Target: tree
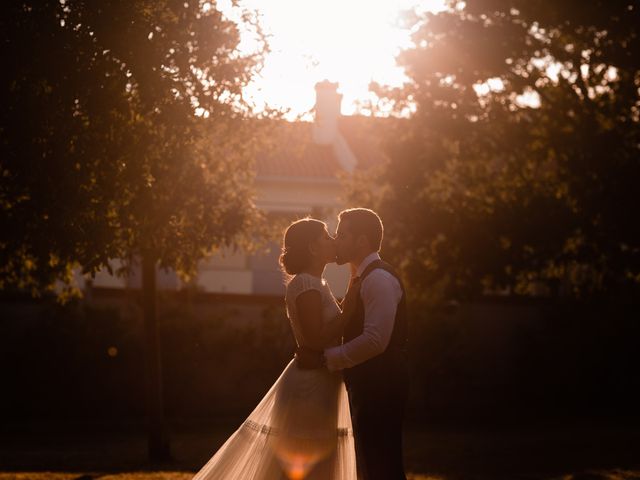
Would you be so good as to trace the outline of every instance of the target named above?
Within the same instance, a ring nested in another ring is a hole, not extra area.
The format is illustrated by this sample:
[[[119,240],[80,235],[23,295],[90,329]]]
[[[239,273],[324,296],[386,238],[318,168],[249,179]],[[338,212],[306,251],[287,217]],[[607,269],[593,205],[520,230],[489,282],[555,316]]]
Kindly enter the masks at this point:
[[[258,67],[265,45],[249,56],[238,52],[239,27],[206,2],[112,0],[96,3],[69,1],[12,2],[2,20],[2,47],[7,67],[3,76],[2,138],[0,205],[2,211],[0,249],[0,288],[28,288],[36,295],[62,284],[67,295],[73,290],[73,268],[80,264],[87,275],[110,266],[111,259],[124,259],[123,273],[141,258],[149,382],[150,457],[157,460],[169,457],[162,412],[162,391],[159,344],[155,310],[155,267],[173,268],[186,277],[194,273],[197,261],[218,248],[240,243],[260,218],[251,197],[252,170],[251,153],[259,136],[254,122],[245,121],[250,110],[241,93]],[[243,20],[261,41],[260,31],[246,11]]]
[[[377,178],[383,188],[359,197],[380,210],[387,223],[388,254],[394,256],[418,291],[436,292],[436,298],[466,298],[501,289],[523,294],[547,293],[568,295],[609,294],[636,288],[640,282],[640,238],[631,206],[640,200],[634,179],[640,178],[639,84],[640,72],[639,6],[636,1],[578,2],[472,0],[452,3],[448,12],[412,16],[415,46],[398,57],[410,80],[404,88],[393,90],[373,86],[382,99],[393,103],[398,114],[410,108],[415,112],[408,118],[397,120],[397,128],[387,135],[387,149],[392,161]]]

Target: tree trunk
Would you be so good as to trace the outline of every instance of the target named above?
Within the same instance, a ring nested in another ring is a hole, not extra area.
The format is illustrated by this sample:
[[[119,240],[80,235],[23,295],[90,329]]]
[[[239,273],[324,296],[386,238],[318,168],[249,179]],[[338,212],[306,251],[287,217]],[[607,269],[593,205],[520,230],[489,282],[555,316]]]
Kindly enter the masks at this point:
[[[142,257],[142,301],[145,332],[147,381],[147,400],[148,446],[149,459],[154,462],[170,460],[170,452],[169,441],[164,419],[160,342],[157,318],[156,262],[155,257],[147,254]]]

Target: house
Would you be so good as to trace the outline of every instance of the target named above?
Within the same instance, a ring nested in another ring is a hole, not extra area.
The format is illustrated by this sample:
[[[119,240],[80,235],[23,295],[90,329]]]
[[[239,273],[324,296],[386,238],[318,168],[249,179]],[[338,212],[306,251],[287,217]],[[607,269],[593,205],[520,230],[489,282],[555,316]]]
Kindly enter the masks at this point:
[[[335,230],[337,213],[345,207],[341,178],[361,169],[384,162],[385,158],[368,134],[367,125],[371,120],[366,117],[343,117],[340,112],[342,96],[338,91],[338,84],[325,81],[316,84],[315,122],[281,122],[273,131],[273,148],[256,157],[256,205],[270,215],[292,220],[309,215],[327,221],[331,230]],[[201,262],[196,282],[198,289],[207,292],[253,295],[282,295],[284,291],[284,280],[278,264],[280,245],[273,244],[266,253],[254,254],[227,251]],[[348,267],[329,265],[325,273],[334,292],[339,296],[345,291],[348,279]],[[115,278],[101,272],[93,282],[94,287],[135,287],[140,285],[139,274],[135,273],[127,279]],[[174,272],[158,272],[159,289],[180,289],[180,281]]]

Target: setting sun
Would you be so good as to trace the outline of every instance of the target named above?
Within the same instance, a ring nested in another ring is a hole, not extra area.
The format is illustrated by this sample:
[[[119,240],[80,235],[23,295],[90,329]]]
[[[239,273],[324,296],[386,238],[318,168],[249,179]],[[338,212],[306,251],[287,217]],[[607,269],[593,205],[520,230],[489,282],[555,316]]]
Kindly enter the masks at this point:
[[[402,26],[401,16],[404,11],[415,9],[422,11],[436,11],[444,9],[444,0],[403,0],[392,2],[381,0],[303,0],[272,0],[267,3],[256,0],[244,0],[240,6],[259,12],[260,22],[269,37],[270,51],[259,78],[245,91],[259,105],[266,103],[274,107],[291,109],[291,116],[307,114],[314,106],[314,86],[316,82],[325,79],[340,83],[340,90],[343,95],[343,113],[348,114],[355,112],[358,103],[369,99],[368,86],[372,80],[386,85],[400,85],[403,81],[403,72],[395,63],[395,57],[399,50],[410,45],[410,31]],[[230,8],[220,1],[219,6],[224,12],[229,12]],[[245,41],[245,48],[250,48],[250,41]]]

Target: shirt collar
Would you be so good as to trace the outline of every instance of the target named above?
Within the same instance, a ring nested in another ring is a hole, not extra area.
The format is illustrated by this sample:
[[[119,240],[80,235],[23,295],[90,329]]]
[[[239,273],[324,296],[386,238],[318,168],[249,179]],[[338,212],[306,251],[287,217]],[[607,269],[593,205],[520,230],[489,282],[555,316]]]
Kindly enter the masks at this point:
[[[363,260],[359,265],[356,271],[356,276],[360,277],[368,265],[377,260],[380,260],[381,258],[378,252],[373,252],[363,259]]]

